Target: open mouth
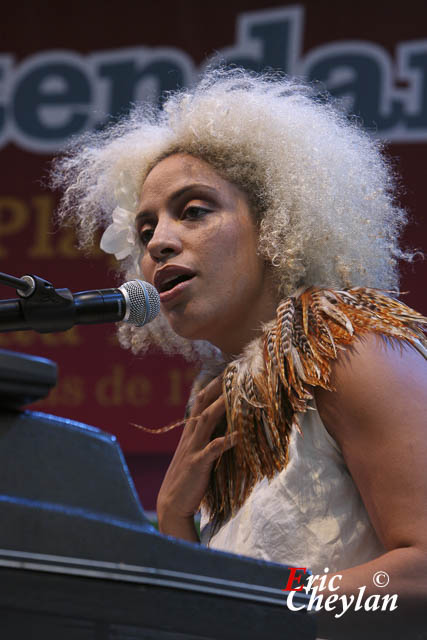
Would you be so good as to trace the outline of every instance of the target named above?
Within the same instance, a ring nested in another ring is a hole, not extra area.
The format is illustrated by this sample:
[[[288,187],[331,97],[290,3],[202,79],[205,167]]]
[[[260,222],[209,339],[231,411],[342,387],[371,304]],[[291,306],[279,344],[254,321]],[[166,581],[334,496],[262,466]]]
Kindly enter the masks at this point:
[[[159,289],[159,293],[163,293],[164,292],[169,291],[179,284],[183,282],[187,281],[193,278],[194,276],[195,275],[187,274],[181,274],[162,284]]]

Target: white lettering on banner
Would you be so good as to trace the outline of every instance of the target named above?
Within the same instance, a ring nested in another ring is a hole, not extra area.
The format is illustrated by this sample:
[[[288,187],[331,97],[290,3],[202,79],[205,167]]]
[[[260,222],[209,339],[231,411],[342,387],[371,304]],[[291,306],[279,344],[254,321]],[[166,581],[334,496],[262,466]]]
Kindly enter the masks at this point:
[[[16,66],[12,55],[0,55],[0,147],[11,142],[34,152],[49,153],[61,149],[71,136],[102,126],[110,119],[125,113],[131,104],[141,100],[159,101],[165,91],[193,84],[202,70],[214,60],[258,70],[268,67],[321,82],[333,95],[341,99],[348,109],[361,117],[364,125],[378,137],[392,141],[427,141],[427,39],[397,43],[394,59],[385,48],[371,42],[350,40],[323,44],[302,55],[304,11],[302,4],[289,7],[243,13],[237,19],[235,44],[225,48],[197,68],[188,53],[172,47],[133,47],[82,55],[74,51],[50,50],[32,55]]]

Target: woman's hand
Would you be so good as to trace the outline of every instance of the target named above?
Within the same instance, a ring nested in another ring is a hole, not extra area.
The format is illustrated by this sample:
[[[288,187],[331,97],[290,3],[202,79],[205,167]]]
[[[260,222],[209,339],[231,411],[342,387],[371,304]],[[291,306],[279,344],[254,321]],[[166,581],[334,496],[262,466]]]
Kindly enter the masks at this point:
[[[189,417],[186,423],[179,443],[162,484],[157,501],[157,507],[159,530],[163,533],[193,541],[198,541],[193,518],[199,507],[208,486],[211,470],[216,459],[226,450],[234,446],[237,440],[237,433],[210,440],[218,422],[225,413],[225,405],[222,393],[222,375],[213,380],[197,395]]]

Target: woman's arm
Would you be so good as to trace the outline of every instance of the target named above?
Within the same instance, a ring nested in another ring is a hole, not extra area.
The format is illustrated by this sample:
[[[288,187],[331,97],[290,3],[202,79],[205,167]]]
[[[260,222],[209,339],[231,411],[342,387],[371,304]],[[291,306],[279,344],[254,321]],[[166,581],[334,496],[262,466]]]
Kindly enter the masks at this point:
[[[361,586],[366,585],[365,599],[372,594],[398,594],[397,610],[381,614],[377,612],[367,614],[362,610],[356,612],[351,609],[338,620],[330,613],[322,612],[319,616],[320,636],[330,638],[359,638],[362,630],[365,638],[412,638],[410,628],[427,630],[427,361],[413,348],[373,335],[357,341],[353,347],[340,355],[334,366],[332,382],[337,391],[316,390],[316,402],[321,417],[327,429],[339,444],[349,470],[365,504],[372,523],[387,552],[371,562],[343,571],[338,595],[357,595]],[[373,576],[378,571],[386,571],[391,581],[386,588],[374,587]]]

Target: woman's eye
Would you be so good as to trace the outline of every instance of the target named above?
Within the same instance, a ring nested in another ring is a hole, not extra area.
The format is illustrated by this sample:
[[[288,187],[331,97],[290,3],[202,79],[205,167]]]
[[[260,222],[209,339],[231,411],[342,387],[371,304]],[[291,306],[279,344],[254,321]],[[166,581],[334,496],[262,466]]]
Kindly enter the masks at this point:
[[[209,208],[195,205],[191,205],[184,209],[180,215],[182,220],[196,220],[201,218],[212,211]],[[147,246],[150,241],[153,237],[155,232],[155,226],[143,226],[138,232],[139,240],[143,246]]]
[[[193,205],[194,206],[190,206],[184,210],[183,215],[184,218],[195,219],[202,217],[210,212],[211,210],[205,207],[204,207]]]
[[[153,236],[154,232],[155,231],[151,228],[145,228],[147,229],[142,229],[139,233],[139,238],[142,244],[145,246],[147,245]]]

